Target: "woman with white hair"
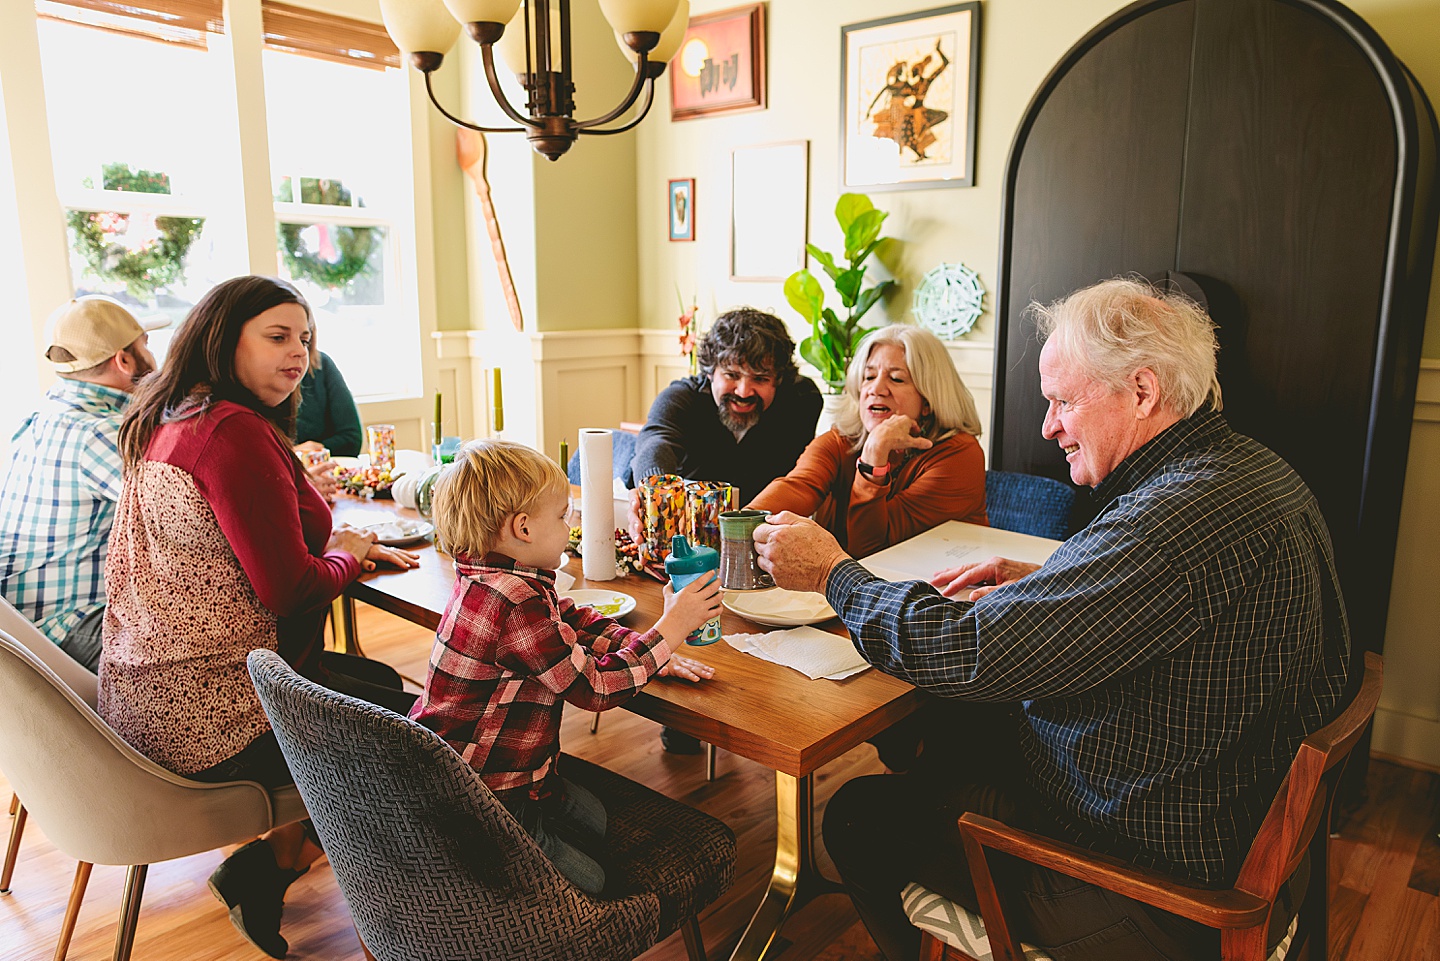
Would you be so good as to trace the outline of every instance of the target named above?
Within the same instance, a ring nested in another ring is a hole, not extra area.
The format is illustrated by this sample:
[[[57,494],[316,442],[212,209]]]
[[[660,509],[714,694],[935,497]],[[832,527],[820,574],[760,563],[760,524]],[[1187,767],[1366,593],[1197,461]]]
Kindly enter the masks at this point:
[[[864,557],[951,519],[986,525],[984,455],[976,439],[982,431],[974,400],[956,370],[942,342],[928,330],[899,323],[872,331],[860,344],[848,369],[845,386],[846,403],[834,427],[809,444],[792,471],[768,485],[749,506],[773,512],[788,510],[801,515],[814,515],[852,556]]]

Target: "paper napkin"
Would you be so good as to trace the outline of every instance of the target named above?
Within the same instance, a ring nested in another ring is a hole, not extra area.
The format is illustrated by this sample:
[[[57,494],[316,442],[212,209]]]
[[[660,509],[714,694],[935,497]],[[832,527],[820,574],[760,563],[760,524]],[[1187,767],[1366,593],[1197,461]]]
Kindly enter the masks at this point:
[[[847,638],[806,626],[760,634],[742,634],[726,635],[725,640],[735,649],[796,670],[812,679],[840,680],[864,670],[869,666]]]

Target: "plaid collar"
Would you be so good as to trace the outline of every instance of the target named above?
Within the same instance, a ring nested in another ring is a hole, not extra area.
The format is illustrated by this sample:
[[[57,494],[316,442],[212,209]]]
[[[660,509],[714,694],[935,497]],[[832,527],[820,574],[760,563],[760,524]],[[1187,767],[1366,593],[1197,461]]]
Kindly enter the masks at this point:
[[[1177,454],[1204,446],[1230,433],[1228,425],[1221,414],[1212,410],[1204,409],[1172,425],[1125,458],[1094,490],[1094,502],[1102,509],[1118,498],[1140,487],[1147,482],[1156,471],[1172,464]]]
[[[85,412],[102,414],[122,411],[129,403],[131,395],[125,391],[89,382],[61,377],[46,392],[45,397],[50,401]]]
[[[508,556],[492,550],[477,562],[471,555],[457,554],[454,559],[456,571],[462,576],[478,577],[497,571],[508,573],[524,578],[537,580],[554,590],[556,571],[522,565]]]

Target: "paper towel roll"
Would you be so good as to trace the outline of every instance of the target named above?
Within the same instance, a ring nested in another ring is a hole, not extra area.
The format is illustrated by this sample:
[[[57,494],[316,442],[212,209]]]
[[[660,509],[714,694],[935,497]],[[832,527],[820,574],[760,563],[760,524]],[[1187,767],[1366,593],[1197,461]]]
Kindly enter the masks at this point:
[[[581,478],[582,541],[581,548],[583,575],[588,580],[609,580],[616,577],[614,530],[611,525],[613,512],[612,501],[612,464],[613,454],[611,430],[582,428],[578,437]]]

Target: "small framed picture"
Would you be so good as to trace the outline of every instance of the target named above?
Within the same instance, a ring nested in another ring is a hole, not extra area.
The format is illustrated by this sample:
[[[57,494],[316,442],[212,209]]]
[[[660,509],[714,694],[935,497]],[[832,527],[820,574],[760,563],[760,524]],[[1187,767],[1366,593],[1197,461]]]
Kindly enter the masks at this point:
[[[691,179],[673,179],[668,181],[669,237],[671,241],[695,241],[694,216],[694,202],[695,180]]]
[[[980,43],[980,3],[966,2],[944,7],[848,25],[841,28],[841,184],[878,190],[973,186]]]
[[[677,121],[730,112],[763,109],[766,103],[765,58],[765,3],[754,3],[745,6],[691,16],[679,51],[668,69],[671,89],[671,120]]]

